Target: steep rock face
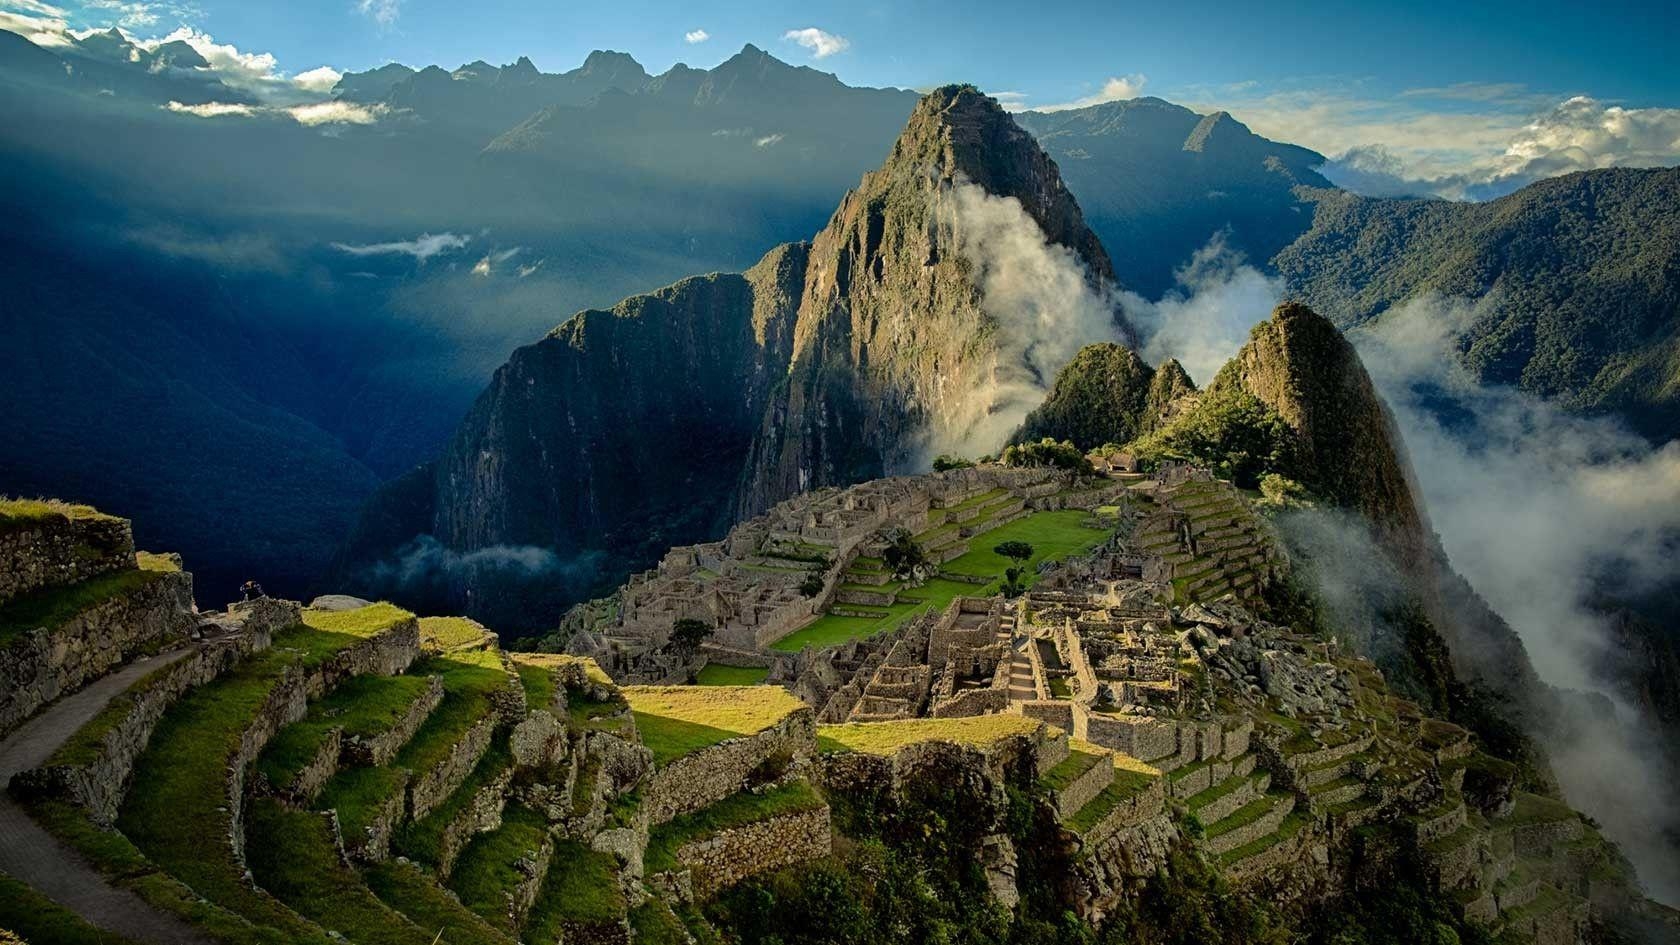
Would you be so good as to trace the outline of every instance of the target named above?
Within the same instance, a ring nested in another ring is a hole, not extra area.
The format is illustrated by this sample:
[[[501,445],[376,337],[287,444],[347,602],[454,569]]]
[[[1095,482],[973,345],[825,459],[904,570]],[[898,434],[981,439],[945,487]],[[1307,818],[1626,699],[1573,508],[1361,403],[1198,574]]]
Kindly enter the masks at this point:
[[[1013,366],[999,364],[999,321],[987,313],[971,262],[962,255],[958,189],[972,184],[991,197],[1013,198],[1049,244],[1071,251],[1095,288],[1113,283],[1113,267],[1048,156],[995,102],[968,86],[937,89],[921,101],[885,165],[848,194],[826,228],[814,241],[787,384],[770,407],[744,473],[738,511],[753,515],[781,499],[811,487],[848,483],[905,470],[933,443],[960,438],[985,417],[984,390]],[[1127,331],[1118,311],[1111,316],[1116,334]]]
[[[1011,442],[1034,442],[1046,437],[1070,441],[1087,450],[1111,443],[1124,444],[1152,429],[1178,397],[1195,389],[1188,376],[1174,359],[1164,363],[1160,369],[1152,368],[1130,349],[1115,343],[1100,343],[1083,348],[1060,373],[1044,404],[1029,414]]]
[[[434,535],[448,547],[466,550],[502,545],[531,545],[563,551],[644,541],[660,546],[705,537],[723,525],[736,471],[764,406],[767,385],[786,365],[796,292],[805,272],[807,246],[781,246],[745,274],[718,274],[688,279],[653,294],[629,298],[610,311],[581,312],[542,341],[514,353],[470,412],[437,465]]]

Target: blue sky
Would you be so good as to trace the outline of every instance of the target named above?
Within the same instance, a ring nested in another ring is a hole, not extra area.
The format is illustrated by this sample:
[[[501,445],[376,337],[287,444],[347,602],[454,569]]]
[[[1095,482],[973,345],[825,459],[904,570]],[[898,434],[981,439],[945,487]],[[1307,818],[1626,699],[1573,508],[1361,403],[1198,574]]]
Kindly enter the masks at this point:
[[[1680,71],[1669,61],[1680,46],[1680,19],[1670,3],[1493,2],[1452,9],[1440,4],[1160,3],[1069,2],[1032,4],[839,2],[706,4],[665,2],[578,3],[555,0],[294,0],[0,0],[0,27],[8,11],[81,28],[119,24],[137,37],[157,37],[186,25],[245,55],[268,53],[276,73],[295,74],[326,65],[343,72],[395,61],[451,67],[479,58],[500,65],[525,54],[546,71],[565,71],[598,47],[629,52],[655,73],[677,62],[710,67],[751,42],[786,60],[833,72],[850,84],[923,88],[954,81],[974,82],[1014,107],[1042,107],[1151,93],[1202,110],[1227,109],[1262,133],[1306,145],[1384,173],[1443,180],[1506,174],[1515,158],[1568,153],[1575,166],[1668,163],[1680,140]],[[789,39],[795,30],[821,31],[822,42]],[[1578,97],[1591,106],[1559,110]]]

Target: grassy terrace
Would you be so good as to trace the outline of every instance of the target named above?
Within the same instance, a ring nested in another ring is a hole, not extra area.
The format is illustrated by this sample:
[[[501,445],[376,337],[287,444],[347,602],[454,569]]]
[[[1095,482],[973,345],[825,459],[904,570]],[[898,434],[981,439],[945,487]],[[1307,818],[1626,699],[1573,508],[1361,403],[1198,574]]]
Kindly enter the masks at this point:
[[[1274,793],[1268,793],[1258,798],[1219,821],[1206,827],[1205,837],[1210,840],[1252,823],[1272,812],[1285,795]]]
[[[708,663],[698,674],[696,681],[701,686],[755,686],[764,683],[768,675],[768,668],[760,667],[744,667],[713,663]]]
[[[0,647],[8,646],[23,635],[38,628],[57,628],[81,613],[115,598],[131,594],[160,579],[167,571],[154,567],[113,572],[70,585],[46,587],[15,598],[0,607]]]
[[[52,499],[16,499],[0,497],[0,533],[26,529],[50,522],[60,522],[81,519],[116,519],[88,505],[74,504]]]
[[[373,605],[384,620],[354,611],[336,615],[306,614],[307,623],[328,623],[333,629],[298,627],[277,634],[271,649],[248,659],[226,675],[187,694],[164,715],[135,768],[132,785],[119,815],[119,828],[148,858],[211,902],[297,939],[318,940],[320,930],[244,883],[227,838],[226,768],[240,744],[241,737],[288,667],[310,668],[388,628],[394,615],[409,616],[386,605]]]
[[[969,538],[970,551],[942,566],[942,570],[956,574],[988,579],[980,584],[936,578],[919,587],[903,589],[896,603],[884,609],[882,617],[854,617],[827,613],[771,645],[772,650],[795,653],[807,646],[822,648],[895,630],[914,615],[931,610],[941,610],[958,596],[981,596],[994,593],[1005,572],[1014,563],[991,550],[1004,541],[1019,540],[1033,544],[1035,555],[1028,563],[1023,582],[1029,585],[1036,580],[1036,567],[1042,562],[1088,551],[1109,537],[1110,531],[1086,526],[1087,512],[1070,510],[1035,513]],[[857,570],[860,562],[879,567],[879,559],[860,559],[852,565]]]
[[[1046,789],[1061,791],[1099,764],[1105,761],[1105,754],[1075,747],[1070,752],[1068,757],[1053,767],[1042,776],[1041,782]]]
[[[625,917],[628,906],[619,885],[615,858],[609,854],[592,850],[575,841],[565,840],[557,844],[543,887],[528,916],[522,940],[533,945],[552,945],[573,938],[565,933],[567,923],[611,923]],[[588,936],[576,936],[580,940],[588,941]]]
[[[265,748],[257,763],[257,771],[267,777],[271,785],[284,788],[318,754],[331,729],[342,728],[344,737],[371,737],[388,731],[405,716],[427,688],[428,681],[425,677],[407,675],[398,677],[364,676],[351,679],[313,705],[305,718],[281,730]]]
[[[1293,838],[1302,828],[1311,822],[1309,817],[1301,812],[1291,812],[1281,823],[1278,831],[1255,839],[1224,854],[1219,857],[1219,865],[1227,866],[1269,849],[1279,843]]]
[[[880,755],[891,755],[907,745],[930,741],[942,741],[981,748],[988,747],[1007,737],[1033,734],[1043,726],[1041,722],[1018,715],[998,714],[992,715],[938,719],[922,718],[880,722],[852,723],[818,726],[819,749],[826,753],[849,751]]]
[[[363,883],[357,873],[340,862],[328,821],[319,814],[286,810],[274,799],[255,798],[247,809],[247,859],[256,882],[294,910],[318,923],[323,928],[339,932],[360,945],[429,945],[433,937],[382,903]]]
[[[479,647],[489,641],[486,629],[470,619],[462,617],[426,617],[419,620],[422,644],[427,650],[444,652]]]
[[[525,695],[527,706],[532,709],[552,707],[559,687],[551,664],[526,658],[532,654],[520,654],[511,656]]]
[[[650,874],[675,869],[678,865],[676,854],[684,845],[738,826],[823,807],[826,803],[807,782],[797,781],[760,794],[737,793],[707,808],[677,818],[656,828],[651,832],[644,860],[646,872]]]
[[[490,693],[509,684],[499,652],[494,650],[466,650],[429,658],[416,665],[415,672],[442,676],[444,699],[392,762],[393,766],[407,769],[418,775],[427,771],[446,758],[455,744],[475,723],[491,714]]]
[[[525,878],[520,868],[521,861],[539,851],[548,838],[548,823],[542,815],[522,806],[511,805],[504,811],[502,827],[478,836],[463,850],[447,883],[464,906],[493,926],[515,935],[519,934],[507,913],[507,902],[503,892],[513,889]]]
[[[513,940],[484,921],[442,890],[432,878],[413,865],[390,860],[364,871],[363,880],[375,896],[427,932],[441,935],[441,941],[450,945],[513,945]]]
[[[631,686],[621,690],[632,709],[643,743],[653,752],[655,764],[661,766],[686,755],[730,738],[754,734],[776,724],[804,704],[779,686]]]
[[[439,863],[443,833],[485,786],[491,783],[512,764],[507,735],[503,732],[498,734],[468,777],[444,803],[421,819],[406,822],[395,832],[392,842],[393,850],[413,860],[430,865]]]
[[[1116,753],[1112,756],[1115,767],[1114,780],[1091,801],[1074,814],[1067,822],[1068,828],[1080,834],[1087,833],[1101,823],[1121,804],[1135,797],[1162,776],[1157,769],[1127,755]]]

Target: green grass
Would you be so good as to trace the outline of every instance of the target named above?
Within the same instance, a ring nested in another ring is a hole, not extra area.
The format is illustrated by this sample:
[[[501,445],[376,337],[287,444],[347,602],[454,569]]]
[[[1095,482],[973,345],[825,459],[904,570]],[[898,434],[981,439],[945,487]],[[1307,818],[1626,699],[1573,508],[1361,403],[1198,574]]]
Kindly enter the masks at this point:
[[[428,687],[428,680],[420,675],[390,676],[361,676],[350,679],[312,706],[305,719],[281,729],[265,748],[255,767],[278,789],[289,785],[303,767],[316,757],[332,728],[342,728],[346,740],[353,736],[371,737],[388,731],[404,718]]]
[[[660,766],[726,739],[757,733],[776,724],[803,706],[802,702],[779,686],[690,686],[686,687],[632,686],[621,690],[631,706],[643,742],[653,753],[655,764]]]
[[[465,617],[424,617],[419,620],[422,644],[428,650],[440,652],[476,648],[487,644],[488,636],[484,627]]]
[[[349,622],[346,630],[328,632],[300,627],[278,633],[270,650],[248,658],[228,674],[185,695],[163,717],[135,768],[132,785],[119,814],[119,828],[155,863],[210,900],[257,923],[303,938],[317,938],[320,932],[269,897],[252,890],[243,881],[227,838],[226,768],[261,706],[289,667],[311,669],[338,652],[373,635],[373,624]]]
[[[328,941],[323,934],[303,937],[251,924],[247,919],[206,900],[175,877],[159,869],[120,832],[99,828],[89,821],[85,811],[64,801],[32,798],[27,801],[30,816],[61,841],[78,852],[115,885],[131,890],[153,907],[179,917],[227,945],[292,945],[299,942],[323,945]]]
[[[341,770],[325,783],[316,806],[321,809],[332,809],[337,811],[343,836],[347,844],[353,846],[366,836],[366,831],[394,797],[399,796],[407,784],[407,775],[403,770],[386,767],[358,767]]]
[[[1104,763],[1108,756],[1103,753],[1072,749],[1066,759],[1054,766],[1042,776],[1041,783],[1047,790],[1061,791],[1084,775],[1099,763]]]
[[[705,686],[748,686],[762,684],[768,676],[769,670],[763,667],[744,667],[713,663],[708,663],[697,676],[697,684]]]
[[[162,577],[167,572],[137,569],[112,572],[70,585],[42,588],[11,600],[0,607],[0,647],[8,646],[27,633],[39,628],[55,629],[88,610],[113,599],[135,593]]]
[[[443,833],[485,786],[491,783],[512,764],[506,732],[497,735],[484,755],[467,778],[445,802],[422,818],[404,823],[393,835],[392,844],[393,850],[411,859],[434,866],[440,861]]]
[[[1052,698],[1067,699],[1072,697],[1072,692],[1068,677],[1060,676],[1048,676],[1048,684]]]
[[[484,921],[442,890],[433,878],[412,864],[390,860],[363,871],[363,879],[370,891],[387,906],[395,910],[429,934],[439,936],[439,945],[514,945],[513,940]]]
[[[1252,823],[1272,812],[1283,795],[1268,793],[1256,799],[1215,824],[1207,825],[1205,835],[1210,840]]]
[[[73,520],[116,519],[88,505],[69,503],[54,499],[16,499],[0,497],[0,533],[28,528],[51,522],[67,522]]]
[[[897,628],[919,612],[942,609],[958,596],[986,596],[994,591],[1013,562],[991,551],[993,547],[1007,540],[1026,541],[1034,546],[1034,556],[1027,563],[1023,583],[1030,586],[1036,579],[1036,568],[1041,562],[1087,551],[1104,541],[1111,532],[1086,526],[1087,512],[1077,510],[1036,512],[1008,524],[980,533],[969,540],[970,550],[941,567],[951,573],[996,580],[982,585],[936,578],[921,587],[904,588],[882,618],[866,618],[825,614],[769,646],[775,651],[798,652],[808,646],[823,648],[858,639],[865,639]],[[942,526],[931,530],[919,539],[957,527]],[[858,560],[876,563],[878,559],[857,559],[852,566],[858,567]]]
[[[1577,813],[1564,802],[1539,795],[1520,791],[1515,793],[1513,810],[1500,822],[1512,825],[1524,825],[1562,821],[1577,818]]]
[[[498,650],[462,650],[428,658],[416,665],[413,672],[443,677],[444,699],[392,761],[393,767],[406,768],[417,776],[423,775],[449,756],[454,747],[471,727],[492,713],[490,694],[509,683]]]
[[[307,609],[303,612],[303,620],[306,625],[317,630],[367,636],[389,628],[405,620],[413,619],[413,614],[387,602],[380,602],[363,607],[342,611],[327,611]]]
[[[1186,801],[1186,805],[1192,812],[1196,812],[1242,788],[1250,782],[1250,775],[1230,777],[1191,797]]]
[[[133,940],[114,932],[103,930],[89,924],[79,916],[36,892],[33,888],[5,874],[0,872],[0,928],[16,934],[25,942],[40,945],[133,945]]]
[[[1121,804],[1135,797],[1160,777],[1160,771],[1126,755],[1116,753],[1113,757],[1116,768],[1114,779],[1105,789],[1067,820],[1068,828],[1082,835],[1087,833],[1101,823]]]
[[[1265,835],[1227,852],[1219,857],[1219,865],[1226,866],[1268,849],[1295,836],[1303,826],[1310,822],[1310,818],[1301,812],[1295,811],[1285,817],[1276,833]]]
[[[141,551],[136,553],[136,564],[139,569],[147,571],[169,573],[176,573],[182,570],[181,566],[174,558],[164,555]]]
[[[527,706],[532,709],[548,708],[552,706],[559,688],[552,669],[537,663],[515,657],[514,664],[525,695]]]
[[[735,827],[822,807],[825,803],[812,787],[804,781],[797,781],[760,794],[737,793],[707,808],[678,817],[654,829],[650,834],[644,860],[646,873],[651,874],[678,868],[677,851],[686,845]]]
[[[976,747],[987,747],[1007,737],[1034,734],[1043,723],[1018,715],[997,714],[993,715],[951,718],[924,718],[818,726],[819,750],[828,753],[848,751],[880,755],[891,755],[906,746],[922,742],[941,741]]]
[[[558,943],[573,938],[565,933],[565,923],[613,923],[625,917],[628,906],[618,881],[616,861],[612,855],[592,850],[573,840],[565,840],[557,843],[547,876],[528,917],[522,940],[538,945],[542,943]]]
[[[629,912],[629,920],[634,934],[633,939],[637,945],[688,945],[689,939],[682,922],[662,900],[652,898]]]
[[[246,806],[247,860],[256,882],[297,912],[315,921],[324,929],[338,932],[360,945],[430,945],[433,937],[384,905],[362,882],[359,876],[339,860],[328,821],[319,814],[287,810],[271,798],[255,798]]]
[[[537,852],[548,840],[548,824],[543,816],[523,806],[509,805],[504,812],[502,826],[493,831],[479,835],[463,850],[448,881],[448,885],[458,896],[462,904],[494,927],[517,935],[519,930],[515,928],[506,912],[507,906],[504,892],[513,889],[525,878],[519,867],[521,860]]]
[[[114,697],[86,724],[62,744],[47,761],[48,766],[71,766],[92,764],[104,754],[104,737],[125,720],[132,711],[137,700],[161,681],[171,666],[162,666],[134,682],[128,689]]]

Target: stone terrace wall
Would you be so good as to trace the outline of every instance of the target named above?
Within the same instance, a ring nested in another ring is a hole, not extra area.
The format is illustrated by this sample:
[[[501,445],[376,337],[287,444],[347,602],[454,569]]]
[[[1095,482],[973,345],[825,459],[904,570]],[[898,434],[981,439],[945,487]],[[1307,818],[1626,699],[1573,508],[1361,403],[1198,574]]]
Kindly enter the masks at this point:
[[[130,708],[105,734],[88,759],[49,765],[20,775],[15,784],[32,793],[65,799],[85,809],[95,823],[106,826],[114,823],[136,761],[145,749],[160,718],[186,693],[221,676],[246,656],[269,648],[275,626],[267,621],[251,621],[243,632],[206,644],[190,656],[166,666],[135,684],[129,691]],[[292,606],[293,623],[297,606]]]
[[[792,761],[803,761],[816,753],[815,715],[810,708],[802,706],[773,726],[753,735],[729,739],[677,759],[654,771],[642,788],[643,806],[650,827],[664,823],[679,815],[704,808],[737,792],[744,786],[749,775],[769,758],[784,754]]]
[[[224,790],[228,806],[229,834],[235,855],[242,863],[244,858],[243,810],[245,774],[249,766],[280,729],[303,718],[307,713],[309,703],[353,676],[370,674],[395,675],[407,669],[420,654],[418,621],[410,617],[388,629],[349,646],[308,671],[290,666],[271,691],[249,727],[241,735],[240,744],[229,760]]]
[[[73,584],[111,572],[134,568],[136,564],[130,524],[127,520],[107,516],[48,518],[20,529],[0,532],[0,603],[40,588]]]
[[[0,652],[0,732],[9,731],[48,702],[76,690],[150,648],[172,640],[185,641],[197,622],[193,607],[191,575],[184,572],[146,572],[157,576],[136,590],[97,603],[56,627],[29,630]]]
[[[828,856],[832,850],[832,831],[830,809],[824,806],[768,819],[726,830],[683,846],[676,853],[677,862],[691,871],[694,895],[701,900],[752,876]]]

